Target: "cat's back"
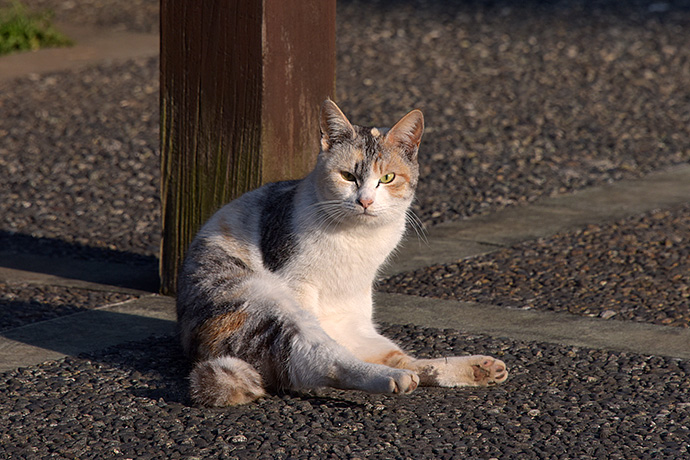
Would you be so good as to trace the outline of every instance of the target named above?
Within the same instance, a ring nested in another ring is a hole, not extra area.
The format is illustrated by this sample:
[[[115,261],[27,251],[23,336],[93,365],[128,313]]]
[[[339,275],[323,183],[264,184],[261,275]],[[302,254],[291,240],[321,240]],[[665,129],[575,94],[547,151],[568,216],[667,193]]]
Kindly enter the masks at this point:
[[[188,248],[178,281],[177,300],[177,312],[184,350],[194,355],[196,348],[193,342],[196,328],[209,319],[236,309],[244,300],[231,293],[237,288],[252,283],[268,287],[278,281],[268,269],[270,264],[279,265],[285,256],[281,251],[285,252],[292,243],[291,219],[294,195],[301,181],[286,181],[267,184],[247,193],[225,205],[212,216],[198,233]]]

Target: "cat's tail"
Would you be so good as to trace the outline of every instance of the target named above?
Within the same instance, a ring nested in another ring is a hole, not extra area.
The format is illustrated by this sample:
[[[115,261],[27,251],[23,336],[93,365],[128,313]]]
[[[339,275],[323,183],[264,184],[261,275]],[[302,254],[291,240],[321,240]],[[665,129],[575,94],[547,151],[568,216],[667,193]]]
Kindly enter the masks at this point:
[[[228,356],[197,362],[190,374],[190,392],[192,400],[195,404],[214,407],[220,407],[248,403],[265,395],[261,376],[255,368],[243,360]]]

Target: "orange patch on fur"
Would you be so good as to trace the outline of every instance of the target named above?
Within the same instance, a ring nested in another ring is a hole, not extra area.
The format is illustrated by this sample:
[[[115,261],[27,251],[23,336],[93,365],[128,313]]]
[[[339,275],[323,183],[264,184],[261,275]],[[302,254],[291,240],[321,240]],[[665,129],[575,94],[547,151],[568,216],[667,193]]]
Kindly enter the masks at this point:
[[[215,357],[223,354],[221,347],[222,347],[223,340],[242,327],[246,320],[248,315],[244,312],[231,312],[209,319],[197,328],[196,335],[198,342],[198,358],[206,358]]]
[[[385,184],[388,191],[391,195],[397,198],[403,198],[410,193],[410,166],[398,157],[393,156],[386,161],[377,161],[373,164],[377,174],[382,175],[390,173],[395,173],[396,177],[391,183]]]
[[[382,364],[390,367],[406,369],[411,362],[411,358],[403,352],[399,350],[392,350],[382,355],[371,358],[366,359],[366,361],[376,364]]]
[[[396,179],[391,183],[388,186],[389,193],[393,196],[397,198],[403,198],[409,194],[409,176],[402,174],[396,174]]]

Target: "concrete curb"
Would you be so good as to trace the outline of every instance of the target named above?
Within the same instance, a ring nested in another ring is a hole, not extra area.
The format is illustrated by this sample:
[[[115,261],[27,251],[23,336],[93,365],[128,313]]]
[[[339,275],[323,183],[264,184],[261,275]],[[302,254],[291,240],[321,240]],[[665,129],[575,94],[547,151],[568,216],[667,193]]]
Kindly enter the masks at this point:
[[[591,318],[559,313],[512,309],[484,304],[434,299],[403,295],[377,293],[375,300],[377,321],[398,324],[412,324],[424,327],[449,328],[472,334],[590,348],[632,352],[645,355],[657,355],[686,359],[690,358],[690,330],[634,322]],[[0,333],[0,372],[94,351],[125,342],[142,340],[152,335],[169,335],[175,332],[175,302],[173,298],[156,295],[148,295],[141,298],[25,326]]]
[[[690,330],[681,328],[661,326],[644,323],[584,317],[563,313],[513,309],[478,303],[433,299],[397,294],[378,293],[376,297],[376,316],[379,321],[401,324],[413,324],[428,327],[455,329],[466,333],[528,341],[542,342],[590,348],[632,352],[647,355],[657,355],[690,359]]]

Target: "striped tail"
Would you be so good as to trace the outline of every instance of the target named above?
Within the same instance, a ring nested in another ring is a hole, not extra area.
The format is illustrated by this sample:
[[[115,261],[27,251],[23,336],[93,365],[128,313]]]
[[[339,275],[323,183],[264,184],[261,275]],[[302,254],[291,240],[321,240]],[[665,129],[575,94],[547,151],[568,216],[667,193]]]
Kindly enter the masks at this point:
[[[221,407],[248,403],[265,395],[261,376],[254,367],[242,360],[228,356],[197,362],[190,374],[190,393],[193,402],[198,405],[214,407]]]

